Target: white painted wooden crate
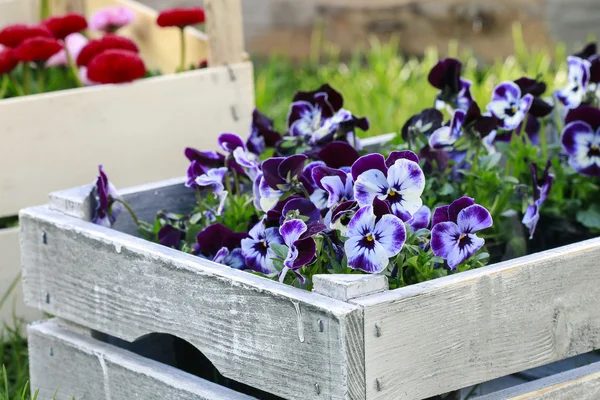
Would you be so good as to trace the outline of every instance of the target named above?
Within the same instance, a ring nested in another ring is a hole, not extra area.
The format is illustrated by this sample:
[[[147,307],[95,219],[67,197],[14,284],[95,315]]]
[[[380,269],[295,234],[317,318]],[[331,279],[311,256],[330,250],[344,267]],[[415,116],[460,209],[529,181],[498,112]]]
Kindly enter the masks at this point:
[[[187,59],[191,62],[210,58],[210,68],[174,75],[167,75],[118,86],[106,85],[30,96],[0,101],[0,217],[16,215],[21,208],[44,203],[48,192],[89,182],[96,173],[97,165],[102,163],[116,184],[123,186],[140,184],[148,180],[159,180],[178,175],[187,168],[183,150],[187,146],[210,148],[215,146],[217,136],[225,130],[245,134],[249,129],[254,102],[253,71],[251,63],[245,61],[241,23],[240,0],[213,0],[206,3],[208,36],[190,28],[187,32]],[[55,0],[55,11],[78,10],[89,14],[100,7],[113,4],[121,4],[134,9],[137,15],[136,22],[124,33],[134,38],[150,66],[173,72],[178,61],[179,43],[177,29],[160,29],[155,24],[156,12],[131,0]],[[0,229],[0,299],[20,271],[17,229]],[[0,322],[12,320],[14,301],[17,316],[31,320],[40,317],[24,307],[18,290],[16,294],[0,312]],[[7,22],[6,15],[21,15],[14,10],[25,10],[34,6],[34,2],[27,0],[0,0],[0,21]]]
[[[287,399],[423,399],[560,360],[600,348],[600,271],[597,260],[600,256],[600,238],[395,290],[387,290],[384,276],[353,276],[360,281],[349,281],[349,276],[326,275],[315,278],[315,292],[311,293],[155,244],[134,236],[136,229],[129,217],[121,218],[113,230],[89,223],[94,205],[90,185],[50,195],[50,205],[27,209],[20,213],[23,256],[25,297],[27,304],[69,321],[130,342],[156,331],[180,337],[204,353],[223,375]],[[121,191],[122,195],[144,220],[151,220],[160,208],[189,213],[194,203],[194,193],[184,187],[182,178]],[[583,386],[597,380],[596,374],[577,379]],[[523,398],[563,399],[561,385],[555,397],[536,396]],[[598,398],[597,388],[590,386],[591,398]]]

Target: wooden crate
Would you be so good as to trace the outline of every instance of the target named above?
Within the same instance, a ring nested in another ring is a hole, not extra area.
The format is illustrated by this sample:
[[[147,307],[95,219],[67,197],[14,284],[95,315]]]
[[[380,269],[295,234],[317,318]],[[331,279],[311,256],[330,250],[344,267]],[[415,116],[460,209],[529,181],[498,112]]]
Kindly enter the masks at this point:
[[[51,314],[129,342],[158,331],[182,338],[204,353],[223,375],[287,399],[423,399],[564,359],[600,348],[600,269],[596,268],[600,254],[600,238],[395,290],[387,290],[386,278],[379,275],[325,275],[315,277],[315,291],[308,292],[214,263],[135,237],[136,227],[128,217],[121,218],[112,230],[89,223],[94,208],[90,185],[50,195],[50,204],[21,211],[25,303]],[[184,178],[123,190],[122,195],[144,220],[151,220],[160,208],[189,213],[194,203],[194,193],[183,186]]]
[[[94,176],[98,164],[102,163],[117,185],[126,186],[139,184],[148,179],[159,180],[179,175],[188,167],[182,150],[187,146],[214,148],[218,134],[228,131],[244,134],[249,130],[254,103],[253,71],[251,63],[245,61],[241,23],[240,0],[215,0],[206,3],[208,36],[193,30],[188,31],[188,60],[210,59],[210,68],[146,79],[125,85],[105,85],[3,100],[0,105],[0,217],[16,215],[21,208],[44,203],[48,192],[86,183]],[[140,45],[144,57],[169,70],[177,63],[179,44],[176,31],[155,27],[156,12],[129,0],[89,0],[83,3],[92,11],[102,5],[117,3],[132,6],[139,17],[129,32]],[[0,248],[5,250],[0,257],[0,295],[4,293],[20,270],[16,229],[0,230]],[[7,306],[0,310],[0,321],[11,319],[13,310]],[[17,297],[17,315],[28,317],[29,313]],[[8,4],[32,5],[26,0],[11,0]],[[0,1],[0,16],[7,5]]]

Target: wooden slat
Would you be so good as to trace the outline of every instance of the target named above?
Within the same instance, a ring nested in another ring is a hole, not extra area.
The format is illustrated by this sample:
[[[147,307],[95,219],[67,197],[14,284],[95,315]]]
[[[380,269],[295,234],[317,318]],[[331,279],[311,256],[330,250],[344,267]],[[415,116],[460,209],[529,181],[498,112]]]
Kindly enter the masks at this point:
[[[2,145],[11,150],[0,158],[0,216],[13,215],[22,207],[44,203],[48,192],[93,182],[97,172],[97,165],[103,163],[109,177],[118,188],[184,175],[188,161],[183,155],[183,149],[188,146],[206,149],[216,148],[216,138],[221,132],[228,131],[246,135],[249,130],[254,103],[252,64],[244,63],[227,67],[219,67],[143,80],[128,85],[93,87],[4,100],[0,104]],[[44,173],[45,179],[39,179],[39,171]]]
[[[600,398],[600,362],[589,365],[516,386],[491,394],[485,396],[477,397],[476,400],[596,400]]]
[[[236,63],[240,62],[244,60],[244,42],[242,18],[241,4],[241,0],[205,0],[205,5],[207,17],[207,33],[210,39],[210,48],[209,65],[214,66]]]
[[[80,334],[61,328],[55,320],[30,326],[28,330],[31,383],[32,390],[40,388],[39,399],[50,399],[58,389],[56,400],[68,400],[72,398],[90,400],[118,400],[133,399],[156,400],[170,399],[185,400],[250,400],[252,397],[241,394],[181,371],[175,368],[148,359]]]
[[[21,270],[21,265],[19,243],[19,227],[12,228],[0,229],[0,299],[8,292],[10,287],[19,275]],[[23,292],[21,282],[19,280],[2,308],[0,308],[0,328],[4,322],[14,328],[14,317],[30,322],[42,318],[42,312],[25,306],[23,299]]]
[[[208,357],[223,375],[288,399],[311,399],[318,391],[324,399],[364,399],[363,338],[362,311],[360,307],[283,285],[242,271],[238,271],[112,230],[54,212],[45,207],[37,207],[20,212],[25,296],[27,303],[51,314],[128,341],[155,332],[172,334],[193,344]],[[46,232],[46,244],[40,237]]]
[[[357,299],[351,302],[364,306],[367,395],[368,399],[387,399],[393,393],[398,393],[398,399],[424,398],[559,360],[595,349],[600,347],[600,308],[597,303],[600,293],[600,269],[597,262],[600,257],[600,239],[595,239],[405,288]],[[374,335],[376,323],[380,328],[381,336]],[[380,383],[378,392],[375,383],[377,378]]]
[[[37,20],[38,9],[35,8],[33,2],[26,0],[0,0],[0,29],[7,25],[17,23],[31,23]]]

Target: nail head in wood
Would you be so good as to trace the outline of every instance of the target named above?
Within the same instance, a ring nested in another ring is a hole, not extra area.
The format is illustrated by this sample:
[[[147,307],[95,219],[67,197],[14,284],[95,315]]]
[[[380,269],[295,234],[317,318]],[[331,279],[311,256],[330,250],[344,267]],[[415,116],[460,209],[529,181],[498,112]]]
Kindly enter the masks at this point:
[[[375,329],[376,337],[380,337],[381,335],[381,328],[380,324],[376,323],[378,324],[375,324]]]
[[[318,320],[318,323],[319,331],[322,332],[324,331],[324,324],[322,320]]]
[[[316,394],[319,395],[321,391],[320,388],[319,384],[317,383],[315,383],[315,386]]]
[[[342,301],[348,301],[352,299],[369,295],[385,291],[389,289],[387,277],[380,275],[364,275],[354,274],[350,275],[338,274],[330,275],[315,275],[313,278],[314,292]]]
[[[383,390],[382,389],[381,386],[381,382],[379,378],[378,377],[375,381],[376,390],[379,391]]]
[[[42,232],[42,242],[43,244],[47,244],[47,236],[46,232]]]

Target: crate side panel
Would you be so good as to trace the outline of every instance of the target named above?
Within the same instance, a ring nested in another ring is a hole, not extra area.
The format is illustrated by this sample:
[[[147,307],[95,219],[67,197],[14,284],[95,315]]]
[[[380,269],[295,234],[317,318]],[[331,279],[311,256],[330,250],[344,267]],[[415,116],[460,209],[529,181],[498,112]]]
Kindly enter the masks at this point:
[[[47,194],[53,191],[94,182],[98,164],[103,164],[110,179],[119,188],[183,175],[187,167],[187,161],[182,152],[188,146],[204,149],[216,149],[216,137],[225,130],[245,135],[249,129],[254,103],[253,74],[250,62],[227,67],[219,67],[138,81],[128,85],[92,87],[0,101],[0,115],[3,145],[13,150],[0,157],[0,216],[16,214],[23,207],[45,203]],[[33,171],[44,171],[45,179],[39,180]]]
[[[0,325],[6,322],[9,326],[14,327],[15,316],[18,320],[16,325],[20,325],[20,319],[30,322],[42,318],[42,313],[32,308],[25,306],[23,299],[23,293],[21,281],[19,278],[21,271],[21,266],[19,242],[19,227],[14,228],[0,229],[0,299],[9,291],[13,284],[15,285],[5,303],[0,310]]]
[[[177,369],[148,359],[80,334],[74,333],[58,326],[55,320],[29,327],[30,365],[32,389],[40,388],[39,398],[51,398],[58,388],[58,399],[71,399],[71,395],[78,399],[97,400],[116,399],[139,399],[158,400],[167,399],[190,400],[251,400],[252,398],[188,374]]]
[[[600,309],[597,304],[600,293],[600,269],[597,262],[600,257],[600,238],[569,246],[393,291],[356,300],[355,303],[365,306],[365,347],[368,398],[383,399],[397,391],[404,398],[421,398],[439,394],[580,354],[600,347]],[[378,324],[380,336],[369,334]],[[376,391],[375,379],[380,381],[380,390]]]
[[[315,395],[317,384],[321,397],[333,399],[347,399],[348,381],[361,378],[348,375],[348,351],[345,346],[346,335],[358,330],[360,321],[351,316],[360,312],[359,307],[293,288],[216,264],[124,234],[57,213],[42,207],[21,212],[25,296],[28,303],[54,315],[131,342],[149,333],[168,333],[184,339],[202,351],[225,376],[289,399],[305,399]],[[42,232],[46,233],[46,245],[41,239]]]

